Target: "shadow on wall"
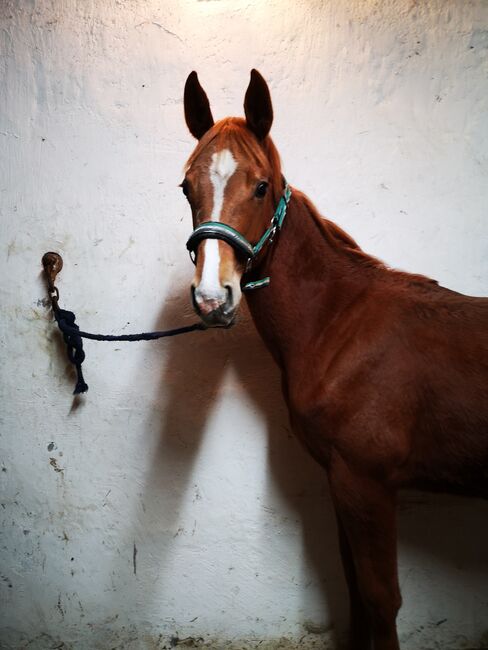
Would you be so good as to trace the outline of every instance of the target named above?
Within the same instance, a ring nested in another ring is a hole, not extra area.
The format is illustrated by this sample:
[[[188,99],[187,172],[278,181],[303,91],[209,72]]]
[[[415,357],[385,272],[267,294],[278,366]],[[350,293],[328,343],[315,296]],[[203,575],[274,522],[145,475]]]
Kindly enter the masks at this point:
[[[400,569],[400,582],[404,604],[400,611],[399,628],[405,647],[435,647],[444,647],[447,638],[451,648],[473,648],[474,643],[479,650],[488,649],[488,501],[449,495],[406,492],[401,495],[399,507]],[[438,599],[432,603],[431,585],[433,581],[439,586]],[[472,637],[481,629],[481,639]],[[421,587],[427,582],[427,590]],[[484,599],[478,596],[484,592]],[[403,626],[407,632],[402,634]]]
[[[288,418],[281,394],[279,372],[244,312],[236,326],[229,330],[218,329],[165,340],[165,360],[153,420],[159,420],[160,428],[150,467],[140,499],[145,510],[134,518],[134,529],[125,531],[125,539],[129,546],[142,528],[148,535],[160,533],[159,539],[144,539],[145,553],[151,553],[154,573],[151,580],[144,579],[144,591],[134,595],[134,605],[143,618],[161,598],[161,577],[173,559],[172,538],[178,534],[184,503],[189,491],[193,490],[195,464],[201,448],[208,419],[215,405],[227,372],[231,367],[254,407],[267,423],[263,443],[267,448],[267,492],[278,493],[278,498],[285,502],[292,518],[300,521],[305,555],[301,565],[309,564],[312,570],[314,586],[304,589],[304,602],[299,604],[304,613],[304,632],[325,632],[331,625],[344,627],[347,607],[346,596],[336,539],[335,517],[329,500],[325,473],[299,445],[289,429]],[[190,313],[188,292],[182,287],[181,298],[167,301],[155,325],[155,329],[161,329],[181,323],[181,315]],[[324,602],[320,618],[307,619],[306,612],[317,608],[317,598]],[[218,590],[222,576],[213,575],[214,585],[209,585],[210,591]],[[222,509],[222,504],[214,503],[211,508]],[[187,321],[196,321],[192,311]],[[242,438],[242,449],[246,447],[246,440]]]
[[[276,403],[282,403],[279,373],[250,323],[243,321],[232,330],[217,330],[169,339],[165,342],[166,362],[161,379],[159,395],[164,395],[164,405],[158,398],[153,419],[161,422],[151,464],[141,496],[144,511],[136,516],[125,532],[127,547],[145,530],[144,550],[150,555],[151,566],[141,585],[123,596],[125,601],[129,598],[135,615],[134,620],[150,620],[149,612],[161,608],[161,628],[170,629],[171,623],[164,615],[165,604],[161,602],[161,577],[173,559],[172,537],[178,534],[185,497],[193,487],[194,467],[202,445],[205,428],[228,368],[232,367],[255,407],[263,416],[266,428],[270,490],[277,491],[301,524],[305,557],[320,585],[319,593],[303,590],[305,600],[301,608],[305,613],[316,608],[317,597],[321,598],[324,605],[323,619],[303,622],[305,632],[324,632],[330,624],[341,637],[347,618],[347,597],[336,539],[336,523],[327,490],[325,473],[297,444],[286,439],[290,434],[285,410],[276,408]],[[467,584],[479,573],[481,565],[488,566],[488,529],[479,522],[480,503],[474,500],[453,502],[451,497],[414,495],[402,500],[400,530],[402,546],[420,556],[419,566],[425,567],[431,557],[442,582],[444,573],[462,562]],[[168,300],[155,326],[158,330],[181,322],[181,314],[189,312],[186,292],[182,291],[182,299]],[[211,591],[219,590],[220,576],[215,574]],[[408,585],[404,585],[405,612],[408,608]],[[461,525],[453,522],[453,517],[461,519]],[[464,597],[460,591],[455,598]]]

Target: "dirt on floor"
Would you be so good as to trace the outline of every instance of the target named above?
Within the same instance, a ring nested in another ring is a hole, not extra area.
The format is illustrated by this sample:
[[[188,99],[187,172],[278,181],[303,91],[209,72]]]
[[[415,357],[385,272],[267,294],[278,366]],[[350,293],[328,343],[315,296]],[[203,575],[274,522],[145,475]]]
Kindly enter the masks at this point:
[[[332,650],[336,648],[330,640],[321,635],[313,634],[306,634],[298,640],[291,640],[284,637],[278,639],[268,640],[258,640],[220,641],[213,639],[207,639],[191,637],[182,639],[176,638],[171,639],[169,645],[160,646],[161,650],[169,650],[176,647],[179,650],[201,649],[214,650]]]

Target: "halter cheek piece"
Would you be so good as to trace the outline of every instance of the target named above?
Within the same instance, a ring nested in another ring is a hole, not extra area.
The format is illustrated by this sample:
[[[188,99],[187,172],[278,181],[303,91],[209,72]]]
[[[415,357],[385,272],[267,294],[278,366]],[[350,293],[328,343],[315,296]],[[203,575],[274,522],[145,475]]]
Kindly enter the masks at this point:
[[[238,255],[246,261],[245,272],[249,271],[260,252],[266,243],[272,244],[276,232],[280,231],[285,219],[291,194],[291,187],[285,182],[285,187],[269,226],[255,245],[251,244],[242,234],[227,224],[214,221],[207,221],[200,224],[196,227],[187,242],[186,246],[190,253],[191,260],[196,263],[197,248],[204,239],[215,239],[223,241],[232,246]],[[257,281],[247,283],[242,287],[245,291],[267,286],[271,278],[267,277]]]

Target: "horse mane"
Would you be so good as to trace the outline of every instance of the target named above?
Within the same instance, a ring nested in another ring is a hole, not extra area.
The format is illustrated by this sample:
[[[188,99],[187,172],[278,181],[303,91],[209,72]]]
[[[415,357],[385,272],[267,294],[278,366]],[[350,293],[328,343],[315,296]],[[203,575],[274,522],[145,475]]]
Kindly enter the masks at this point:
[[[344,253],[353,261],[357,263],[362,267],[386,271],[394,275],[398,278],[402,278],[410,281],[438,285],[437,281],[421,274],[415,274],[391,268],[380,259],[363,251],[354,239],[339,226],[335,223],[323,217],[320,214],[315,206],[306,195],[294,189],[294,194],[304,205],[307,211],[313,219],[324,238],[331,247]]]

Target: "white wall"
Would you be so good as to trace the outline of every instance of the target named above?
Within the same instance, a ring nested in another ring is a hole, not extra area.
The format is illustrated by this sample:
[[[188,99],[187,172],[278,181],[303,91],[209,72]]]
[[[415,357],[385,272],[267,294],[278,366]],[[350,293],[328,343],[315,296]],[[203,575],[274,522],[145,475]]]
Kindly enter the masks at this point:
[[[241,113],[250,67],[257,67],[270,82],[276,117],[273,133],[289,182],[310,194],[320,209],[352,234],[364,248],[397,267],[428,274],[451,288],[471,294],[486,294],[488,274],[487,217],[488,195],[488,3],[450,0],[329,0],[171,0],[2,0],[0,40],[1,99],[0,122],[2,421],[1,453],[2,647],[11,648],[160,648],[171,646],[171,637],[204,637],[215,650],[226,639],[242,650],[245,639],[303,639],[301,648],[332,637],[345,620],[346,598],[325,478],[291,436],[275,370],[245,314],[236,328],[156,343],[86,345],[85,375],[91,391],[78,402],[71,397],[73,380],[46,304],[39,259],[46,250],[57,249],[66,261],[59,282],[63,307],[74,309],[83,328],[103,332],[138,331],[193,322],[187,294],[192,271],[184,245],[191,228],[190,213],[178,187],[182,167],[194,144],[184,125],[181,94],[187,73],[196,68],[211,99],[215,117]],[[488,508],[481,502],[417,494],[405,497],[401,517],[401,581],[405,603],[398,621],[405,649],[477,647],[488,643]]]

